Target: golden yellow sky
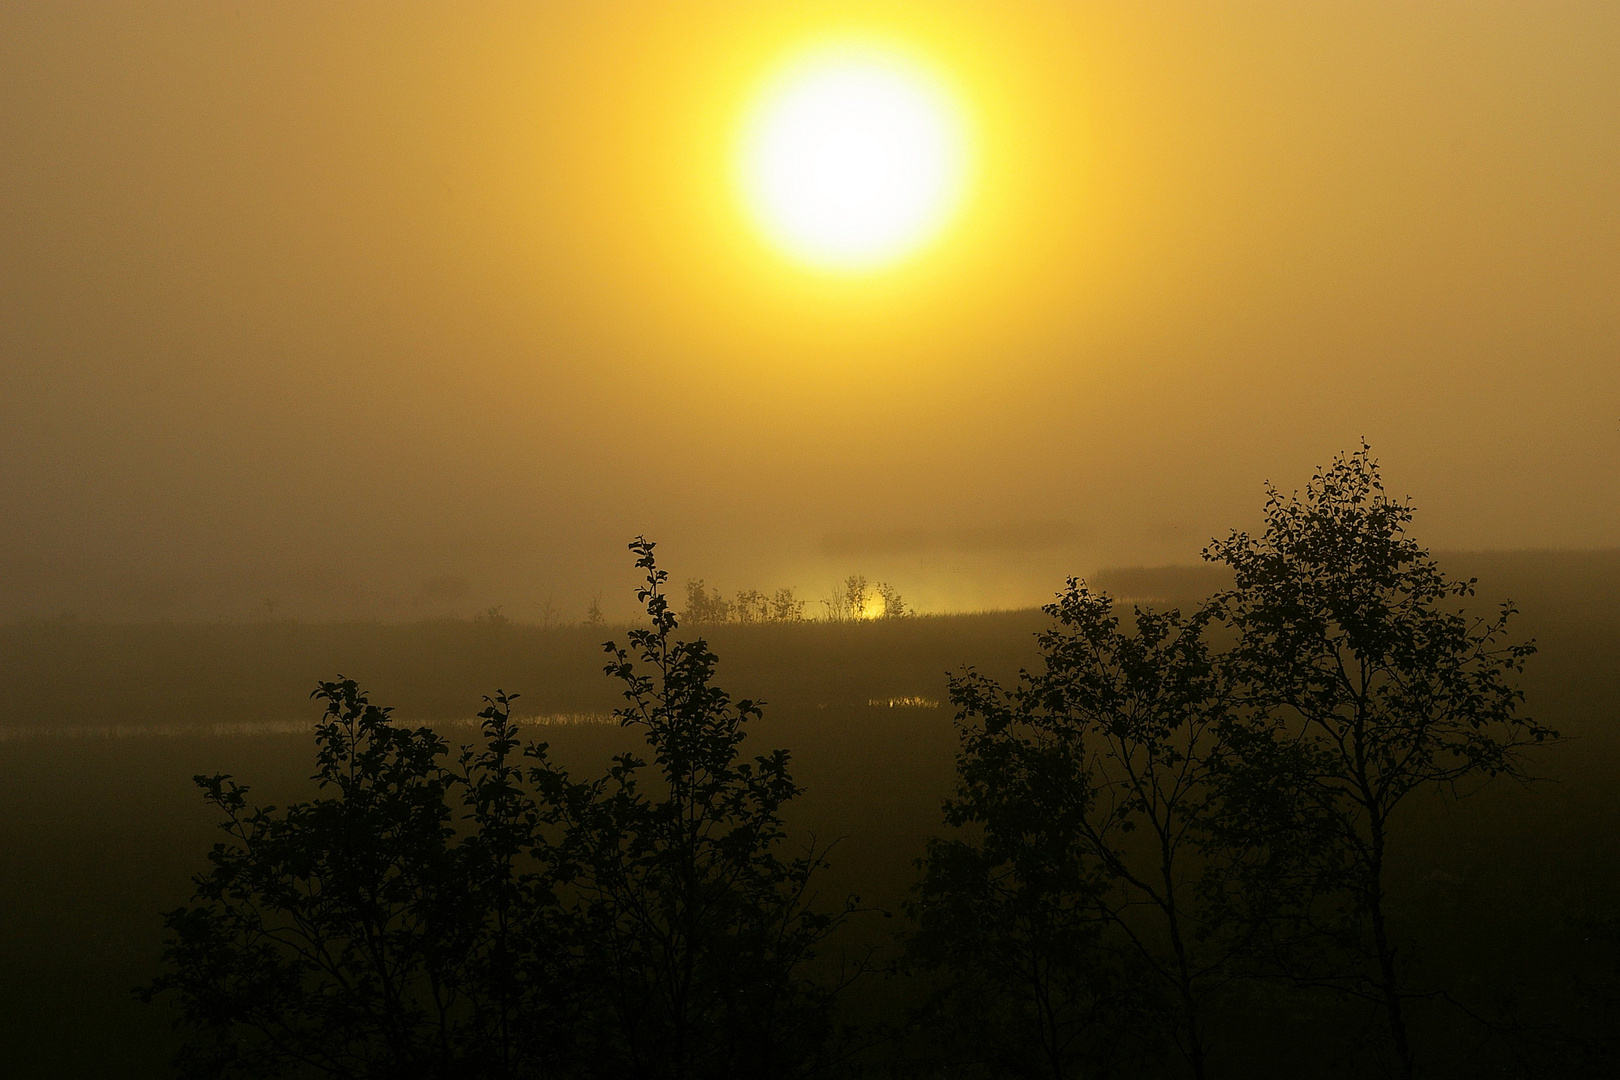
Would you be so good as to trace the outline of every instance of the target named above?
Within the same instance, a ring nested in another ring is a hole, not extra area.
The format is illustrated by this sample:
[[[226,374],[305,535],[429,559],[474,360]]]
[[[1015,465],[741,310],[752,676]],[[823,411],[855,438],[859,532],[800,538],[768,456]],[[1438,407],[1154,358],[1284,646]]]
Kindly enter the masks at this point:
[[[1292,488],[1318,463],[1367,436],[1433,547],[1616,546],[1620,529],[1620,6],[1606,2],[855,3],[41,3],[0,7],[0,614],[248,617],[269,596],[289,615],[414,617],[504,603],[521,618],[549,595],[572,618],[593,593],[629,612],[624,541],[639,531],[662,539],[672,571],[734,588],[791,584],[813,598],[849,571],[888,578],[928,609],[1039,602],[1071,574],[1110,564],[1191,561],[1208,536],[1255,520],[1267,478]],[[877,41],[926,59],[967,107],[977,164],[966,205],[939,242],[893,268],[865,275],[815,272],[770,247],[742,210],[732,177],[739,126],[774,64],[819,40]]]

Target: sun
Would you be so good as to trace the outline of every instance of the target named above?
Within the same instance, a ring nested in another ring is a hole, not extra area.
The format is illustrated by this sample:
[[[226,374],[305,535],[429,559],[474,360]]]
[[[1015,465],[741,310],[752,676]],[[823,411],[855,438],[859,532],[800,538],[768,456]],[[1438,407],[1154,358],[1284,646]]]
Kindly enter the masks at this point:
[[[847,47],[819,50],[792,63],[765,89],[744,127],[739,158],[742,198],[759,228],[774,245],[802,261],[831,270],[868,270],[887,265],[919,250],[940,235],[962,199],[966,180],[967,140],[962,112],[942,83],[918,63],[886,50]]]

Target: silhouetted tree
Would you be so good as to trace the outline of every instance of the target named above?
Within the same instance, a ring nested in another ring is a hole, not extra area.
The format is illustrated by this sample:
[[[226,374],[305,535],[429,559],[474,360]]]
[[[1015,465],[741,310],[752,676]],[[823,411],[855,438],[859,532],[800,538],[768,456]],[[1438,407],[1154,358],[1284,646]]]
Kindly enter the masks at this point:
[[[689,579],[685,584],[686,602],[683,617],[693,625],[725,623],[732,616],[732,606],[717,589],[710,589],[702,578]]]
[[[892,585],[880,582],[876,588],[883,603],[882,618],[894,618],[905,617],[910,613],[899,591]]]
[[[816,910],[810,884],[823,859],[813,845],[795,857],[786,857],[782,808],[797,795],[784,749],[746,761],[740,753],[747,723],[761,714],[757,703],[731,698],[712,683],[716,658],[702,640],[679,641],[650,540],[631,545],[647,578],[638,593],[652,624],[630,632],[628,649],[609,643],[609,674],[623,681],[628,704],[617,712],[623,725],[640,729],[652,754],[652,764],[630,753],[617,756],[607,777],[590,785],[572,785],[554,766],[542,765],[536,780],[568,794],[560,801],[570,857],[575,859],[585,963],[602,1004],[594,1062],[602,1075],[683,1078],[767,1078],[799,1075],[819,1059],[830,1032],[830,991],[809,979],[807,965],[843,915]]]
[[[512,734],[502,701],[485,711],[485,748],[462,755],[460,775],[444,766],[445,743],[429,729],[401,729],[351,681],[321,683],[315,694],[328,704],[318,732],[316,784],[333,794],[285,808],[247,808],[248,789],[224,774],[197,778],[209,801],[224,814],[227,839],[214,846],[192,904],[167,914],[166,972],[143,993],[177,992],[183,1023],[194,1033],[177,1062],[184,1076],[497,1077],[537,1075],[566,1028],[548,995],[567,981],[536,970],[557,956],[518,945],[552,936],[542,924],[554,913],[545,867],[533,865],[535,811],[510,791]],[[472,842],[457,842],[452,791],[464,789]]]
[[[805,602],[796,598],[791,587],[778,588],[771,596],[757,589],[739,590],[730,601],[726,600],[717,588],[710,588],[701,577],[688,580],[685,586],[686,600],[681,617],[687,624],[698,625],[732,622],[746,624],[802,621]]]
[[[548,786],[537,795],[524,784],[525,772],[554,773],[544,742],[519,749],[518,732],[510,711],[514,695],[497,694],[480,714],[483,743],[461,748],[456,776],[463,809],[463,837],[456,851],[457,900],[465,904],[473,932],[465,954],[464,992],[471,1021],[469,1041],[483,1056],[472,1060],[484,1071],[459,1067],[459,1075],[487,1075],[504,1078],[574,1075],[588,1002],[578,941],[578,914],[567,902],[575,868],[563,856],[566,838],[557,828],[562,816]]]
[[[783,587],[776,590],[770,599],[770,620],[778,622],[798,622],[804,619],[803,613],[806,601],[797,599],[793,587]]]
[[[1228,691],[1203,636],[1208,616],[1136,610],[1133,632],[1123,631],[1111,600],[1072,578],[1058,602],[1044,608],[1056,624],[1038,637],[1044,665],[1009,690],[974,672],[952,680],[951,693],[963,720],[958,796],[947,808],[948,824],[982,828],[982,841],[935,842],[925,864],[922,915],[946,930],[940,915],[994,882],[1024,892],[1024,904],[1069,912],[1068,943],[1114,941],[1167,1000],[1174,1043],[1194,1076],[1205,1076],[1209,1041],[1204,1018],[1207,995],[1231,973],[1231,962],[1247,943],[1242,935],[1218,935],[1233,867],[1255,853],[1225,848],[1213,819],[1222,811],[1211,777],[1218,766]],[[938,949],[1003,930],[990,918],[951,925]],[[1096,963],[1100,954],[1095,947],[1068,961]]]
[[[771,620],[770,598],[756,588],[737,591],[731,604],[731,616],[734,621],[747,624],[761,623]]]
[[[1050,758],[1064,756],[1065,747],[998,747],[1021,759],[997,762],[990,777],[979,777],[974,763],[962,769],[957,796],[946,808],[946,823],[963,831],[959,835],[928,840],[921,878],[908,909],[917,926],[906,942],[904,968],[927,978],[933,991],[922,1018],[931,1058],[942,1059],[946,1075],[968,1077],[1086,1077],[1102,1075],[1153,1046],[1151,1004],[1141,993],[1143,980],[1125,953],[1105,946],[1101,898],[1108,885],[1098,866],[1076,842],[1078,810],[1071,793],[1046,785],[1003,792],[1008,770],[1044,775],[1066,771]]]
[[[1386,899],[1392,824],[1404,799],[1423,788],[1459,795],[1490,776],[1525,776],[1523,750],[1557,734],[1517,712],[1523,696],[1513,682],[1534,646],[1502,643],[1513,608],[1505,603],[1494,616],[1474,617],[1460,609],[1476,582],[1448,580],[1426,550],[1407,534],[1412,509],[1385,496],[1376,462],[1365,445],[1315,474],[1302,499],[1268,488],[1265,531],[1258,539],[1239,532],[1208,547],[1204,557],[1232,567],[1236,585],[1217,599],[1237,637],[1231,659],[1245,689],[1225,782],[1234,799],[1283,807],[1325,843],[1298,853],[1301,888],[1315,895],[1297,926],[1324,934],[1294,939],[1288,958],[1296,976],[1375,1002],[1384,1014],[1396,1075],[1409,1079],[1417,1068],[1407,1023],[1407,1003],[1415,996],[1403,976],[1400,949],[1390,931]],[[1303,946],[1333,941],[1338,953],[1307,952]]]
[[[872,583],[863,575],[855,574],[847,577],[844,582],[836,586],[831,596],[822,602],[828,620],[838,622],[880,617],[889,618],[905,616],[909,613],[901,595],[894,586],[883,582]]]

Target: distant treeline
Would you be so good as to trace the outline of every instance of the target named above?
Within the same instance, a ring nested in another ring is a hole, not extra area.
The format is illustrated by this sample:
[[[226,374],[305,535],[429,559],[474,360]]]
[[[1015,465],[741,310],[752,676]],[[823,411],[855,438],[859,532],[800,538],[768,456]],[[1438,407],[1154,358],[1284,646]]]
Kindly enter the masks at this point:
[[[718,589],[710,588],[701,577],[685,582],[686,604],[681,617],[691,625],[782,623],[806,621],[808,601],[799,599],[792,587],[779,588],[769,595],[754,589],[738,591],[729,601]],[[818,614],[827,621],[838,622],[904,617],[912,613],[896,588],[886,582],[871,582],[863,575],[854,574],[849,576],[825,598],[820,601]]]
[[[959,735],[955,785],[937,835],[918,853],[916,882],[892,946],[850,932],[876,913],[819,892],[832,850],[789,833],[787,808],[798,795],[786,749],[746,756],[741,743],[762,710],[715,685],[717,657],[704,640],[681,640],[650,541],[635,542],[648,623],[606,650],[606,670],[621,690],[620,722],[645,740],[599,775],[574,776],[542,744],[520,745],[510,696],[488,701],[480,743],[453,756],[438,734],[399,726],[352,681],[322,683],[315,800],[259,810],[231,776],[197,777],[226,830],[189,905],[167,914],[166,970],[146,991],[173,996],[192,1035],[178,1063],[186,1076],[786,1078],[819,1075],[926,1077],[1261,1076],[1274,1048],[1224,1037],[1237,1019],[1286,1030],[1303,1007],[1327,1016],[1319,1075],[1611,1077],[1617,1065],[1617,986],[1598,978],[1576,984],[1561,1023],[1525,1022],[1511,997],[1472,994],[1413,975],[1410,922],[1390,905],[1391,869],[1407,857],[1417,799],[1461,796],[1496,778],[1532,779],[1537,749],[1560,736],[1527,712],[1519,678],[1535,647],[1510,633],[1514,610],[1466,611],[1473,582],[1449,577],[1407,533],[1411,507],[1387,497],[1366,447],[1320,471],[1300,498],[1271,493],[1264,532],[1214,542],[1206,554],[1231,580],[1189,611],[1140,607],[1130,613],[1077,579],[1047,609],[1037,665],[1007,680],[968,669],[948,679]],[[877,981],[894,1006],[877,1016],[847,1006]],[[1612,942],[1620,929],[1612,907],[1591,917],[1587,941]],[[1475,1056],[1449,1056],[1463,1027]]]

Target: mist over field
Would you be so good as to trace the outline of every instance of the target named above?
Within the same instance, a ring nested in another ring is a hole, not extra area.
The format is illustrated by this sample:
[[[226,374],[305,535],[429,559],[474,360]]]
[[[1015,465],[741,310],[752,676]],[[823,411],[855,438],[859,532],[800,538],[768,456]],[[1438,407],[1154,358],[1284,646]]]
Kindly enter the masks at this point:
[[[1606,548],[1620,545],[1620,319],[1620,68],[1620,21],[1609,3],[1370,3],[1284,12],[1265,5],[852,4],[769,8],[723,0],[690,5],[425,4],[246,8],[178,0],[109,8],[66,1],[9,6],[0,16],[0,301],[0,618],[251,619],[265,606],[298,619],[465,617],[496,604],[525,619],[549,598],[572,619],[600,592],[618,619],[632,614],[620,547],[638,532],[660,539],[672,569],[744,589],[790,585],[815,598],[852,572],[892,581],[928,612],[1035,605],[1076,570],[1194,562],[1208,539],[1255,522],[1264,480],[1288,490],[1364,436],[1380,453],[1392,491],[1415,498],[1425,541],[1440,549]],[[977,186],[937,245],[890,270],[831,278],[783,258],[742,217],[728,170],[738,122],[778,56],[844,33],[912,50],[948,75],[977,134]]]

